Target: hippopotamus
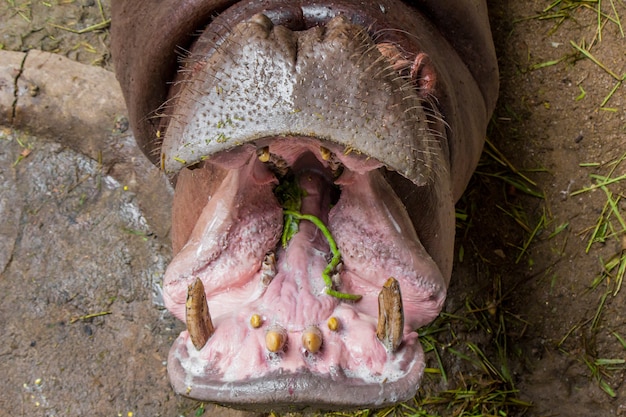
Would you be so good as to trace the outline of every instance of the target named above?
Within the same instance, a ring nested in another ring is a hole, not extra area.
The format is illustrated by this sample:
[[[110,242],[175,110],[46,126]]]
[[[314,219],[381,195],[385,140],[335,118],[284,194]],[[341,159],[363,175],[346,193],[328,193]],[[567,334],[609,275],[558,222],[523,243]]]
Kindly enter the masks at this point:
[[[432,321],[442,309],[452,272],[455,223],[454,205],[465,189],[481,154],[486,128],[498,95],[498,69],[484,0],[251,0],[168,0],[152,1],[112,0],[111,50],[137,144],[175,183],[171,231],[173,258],[164,276],[163,291],[166,309],[188,325],[171,347],[167,368],[174,391],[185,396],[244,409],[263,410],[341,409],[384,406],[411,398],[416,392],[426,363],[416,330]]]

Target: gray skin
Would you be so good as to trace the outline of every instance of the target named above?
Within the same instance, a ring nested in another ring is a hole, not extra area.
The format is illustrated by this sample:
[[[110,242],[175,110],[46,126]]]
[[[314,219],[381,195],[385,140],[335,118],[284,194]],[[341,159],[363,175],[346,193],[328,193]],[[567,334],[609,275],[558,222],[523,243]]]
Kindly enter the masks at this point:
[[[375,1],[261,1],[177,0],[151,1],[112,0],[112,54],[137,141],[146,155],[169,174],[176,185],[172,231],[174,255],[180,251],[190,238],[207,199],[215,193],[226,176],[229,161],[270,144],[273,137],[291,136],[319,140],[338,156],[348,149],[383,165],[378,169],[395,196],[399,198],[421,244],[438,269],[432,286],[439,288],[432,297],[440,308],[451,275],[454,237],[454,205],[464,190],[481,154],[486,127],[496,102],[498,87],[497,65],[484,0]],[[225,387],[207,377],[185,378],[185,367],[171,354],[168,368],[174,389],[184,395],[250,409],[280,409],[377,407],[412,397],[419,381],[414,378],[392,384],[358,384],[317,375],[268,374],[258,381],[235,381]],[[216,136],[202,126],[218,126],[223,130]],[[242,92],[224,100],[222,90]],[[248,68],[257,68],[259,72],[250,76]],[[184,349],[178,341],[172,351]],[[283,107],[266,103],[289,103]],[[203,163],[208,158],[218,164]],[[251,78],[262,81],[249,84]],[[410,324],[426,324],[409,320]]]

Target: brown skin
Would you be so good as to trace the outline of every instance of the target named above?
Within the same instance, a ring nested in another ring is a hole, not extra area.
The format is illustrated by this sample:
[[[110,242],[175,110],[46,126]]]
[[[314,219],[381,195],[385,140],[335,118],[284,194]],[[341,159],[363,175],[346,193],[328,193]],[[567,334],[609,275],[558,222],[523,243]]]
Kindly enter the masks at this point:
[[[362,116],[364,125],[370,122],[399,133],[404,125],[409,134],[375,136],[349,147],[391,168],[377,172],[373,183],[353,181],[365,190],[371,185],[378,202],[397,194],[402,204],[374,206],[382,214],[385,207],[404,219],[395,230],[416,230],[411,239],[421,241],[429,262],[415,268],[431,281],[436,291],[405,306],[437,305],[423,321],[432,320],[440,308],[451,273],[454,232],[454,203],[464,190],[481,153],[486,127],[497,96],[497,68],[483,1],[473,0],[459,2],[423,1],[418,8],[398,0],[383,0],[364,4],[358,0],[337,0],[331,3],[321,2],[274,0],[238,2],[226,10],[227,1],[185,1],[171,6],[167,0],[157,6],[153,3],[113,1],[112,49],[118,76],[124,92],[136,138],[146,155],[175,174],[177,182],[172,229],[174,254],[182,250],[200,218],[212,214],[202,210],[226,176],[216,152],[231,151],[229,142],[207,139],[206,131],[216,124],[208,117],[223,108],[226,116],[245,105],[246,115],[269,115],[270,110],[257,95],[241,96],[232,107],[220,98],[208,98],[213,91],[221,92],[221,84],[203,84],[229,78],[234,84],[233,91],[256,91],[242,88],[252,77],[237,78],[238,68],[258,68],[270,72],[272,66],[264,63],[275,51],[312,41],[315,46],[324,30],[337,36],[337,43],[329,41],[329,55],[346,50],[352,54],[325,62],[350,62],[354,55],[373,59],[352,78],[332,64],[327,72],[320,72],[321,62],[304,53],[299,56],[319,73],[291,72],[284,85],[309,86],[312,80],[323,80],[320,89],[334,106],[326,106],[332,121],[343,111],[369,107],[368,97],[379,97],[388,106],[371,116],[363,110],[345,117],[340,129]],[[204,400],[222,401],[241,407],[345,407],[378,405],[410,397],[424,369],[415,366],[401,379],[385,385],[383,394],[379,386],[350,377],[347,383],[322,374],[269,372],[262,378],[240,378],[227,386],[212,372],[196,373],[183,333],[172,348],[168,368],[175,391]],[[403,315],[399,285],[389,281],[379,299],[383,321],[379,322],[377,335],[390,352],[402,345]],[[168,296],[170,312],[180,307],[178,284],[188,277],[177,269],[181,265],[201,259],[190,245],[172,263]],[[357,203],[349,207],[353,212],[334,227],[338,231],[368,204],[348,183],[342,189],[342,196]],[[275,37],[290,40],[285,43],[255,45],[254,52],[236,52],[240,46],[265,38],[274,28],[283,35]],[[200,326],[201,320],[192,321],[189,333],[197,351],[210,334],[212,326]],[[419,178],[384,158],[399,155],[400,162],[410,160],[430,174]],[[341,47],[340,38],[361,39],[350,33],[364,34],[363,48],[380,53],[376,59],[355,47]],[[303,119],[310,138],[298,138],[299,147],[309,139],[328,138],[315,120]],[[204,319],[202,298],[192,296],[187,298],[188,317]],[[268,331],[266,343],[270,352],[280,351],[284,343],[283,331]],[[371,79],[391,68],[388,83],[367,84],[367,70],[387,63]],[[409,115],[419,108],[419,115],[404,124],[385,124],[386,116]],[[248,125],[235,127],[235,134],[258,128],[266,120],[241,118]],[[319,350],[322,341],[313,336],[302,341],[310,352]],[[342,86],[356,87],[363,95],[353,104]],[[424,153],[433,159],[414,157],[421,144],[437,144]],[[293,97],[317,98],[316,90],[305,87]],[[272,136],[290,135],[291,124],[280,124]],[[405,90],[388,89],[396,80],[408,80]],[[359,388],[353,399],[336,393]],[[356,247],[361,239],[347,239],[344,248]],[[177,51],[192,51],[186,59],[179,59]],[[395,102],[399,91],[413,91]],[[237,159],[242,146],[226,158]],[[259,66],[247,57],[262,56]],[[234,137],[237,146],[251,139]],[[228,338],[218,325],[216,337]],[[199,126],[187,136],[185,126]],[[188,123],[187,116],[197,117],[198,124]],[[260,148],[268,137],[257,136]],[[242,199],[232,207],[247,207]],[[400,141],[377,141],[398,136]],[[335,395],[327,397],[320,393],[331,390]],[[145,17],[141,22],[133,22],[133,16]],[[417,351],[410,351],[413,358],[422,358]],[[226,143],[223,148],[202,147]],[[214,277],[209,274],[201,279],[211,282]],[[326,387],[318,392],[312,389],[317,385]],[[277,398],[276,387],[284,388]],[[268,223],[278,225],[279,217]],[[158,155],[164,138],[162,157]],[[220,11],[219,18],[208,18]],[[181,159],[179,149],[187,152]],[[408,338],[403,346],[412,346]],[[363,80],[353,86],[352,80]]]

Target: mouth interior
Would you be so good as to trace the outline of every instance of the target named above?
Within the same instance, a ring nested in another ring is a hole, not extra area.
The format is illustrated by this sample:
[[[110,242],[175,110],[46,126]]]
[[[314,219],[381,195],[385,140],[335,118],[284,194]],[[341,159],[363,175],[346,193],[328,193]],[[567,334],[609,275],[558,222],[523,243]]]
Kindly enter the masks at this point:
[[[446,159],[420,93],[401,73],[412,64],[395,48],[375,43],[361,26],[352,24],[345,16],[336,16],[322,26],[296,32],[275,24],[262,14],[237,25],[211,53],[193,49],[201,57],[188,70],[176,96],[176,111],[170,119],[161,151],[164,170],[179,173],[175,202],[188,197],[194,204],[178,205],[185,221],[174,218],[172,234],[185,230],[164,278],[165,307],[189,326],[173,344],[167,366],[175,391],[192,397],[247,408],[350,408],[393,403],[413,397],[425,365],[416,329],[436,318],[445,297],[446,283],[439,269],[424,247],[402,202],[385,178],[385,169],[393,170],[417,187],[430,190],[419,207],[440,209],[442,198],[427,195],[445,180],[444,173],[433,173]],[[422,226],[428,222],[433,210],[411,214]],[[429,248],[436,247],[438,227],[426,240]],[[206,296],[211,318],[199,317]],[[196,299],[197,281],[202,283],[201,300]]]
[[[215,331],[200,349],[194,346],[187,331],[183,332],[172,347],[168,364],[171,380],[176,390],[192,397],[239,405],[267,403],[273,408],[285,403],[346,405],[396,402],[413,396],[424,367],[423,355],[415,329],[431,321],[438,313],[445,297],[445,284],[437,267],[421,245],[404,207],[382,175],[380,162],[354,154],[345,155],[338,146],[312,138],[277,137],[260,141],[217,155],[189,175],[212,166],[227,170],[227,174],[200,214],[187,242],[168,267],[164,282],[165,307],[184,322],[188,286],[198,277],[203,283]],[[403,338],[397,350],[391,351],[377,338],[378,294],[390,276],[399,282],[404,310]],[[341,263],[330,270],[331,288],[339,292],[361,296],[358,301],[342,299],[328,294],[328,284],[322,279],[332,257],[329,241],[318,226],[307,220],[300,220],[296,233],[283,245],[283,228],[285,221],[284,198],[276,198],[287,189],[300,189],[299,207],[289,207],[302,214],[315,216],[330,232],[341,255]],[[311,327],[316,331],[322,344],[316,349],[309,349],[303,338]],[[283,339],[278,349],[272,349],[266,338],[270,331],[277,331]]]

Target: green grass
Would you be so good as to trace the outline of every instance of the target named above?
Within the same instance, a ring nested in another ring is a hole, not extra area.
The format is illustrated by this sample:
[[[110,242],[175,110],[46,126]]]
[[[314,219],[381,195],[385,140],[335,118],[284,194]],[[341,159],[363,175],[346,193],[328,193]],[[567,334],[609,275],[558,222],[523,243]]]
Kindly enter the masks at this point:
[[[616,0],[556,0],[543,9],[541,13],[520,20],[537,19],[547,21],[554,21],[554,26],[547,32],[548,36],[553,34],[567,21],[572,21],[579,25],[588,25],[593,18],[595,24],[593,32],[585,35],[591,35],[588,41],[586,37],[577,41],[573,40],[568,41],[572,49],[561,57],[531,65],[528,70],[533,71],[560,64],[574,62],[584,59],[589,60],[613,78],[615,83],[611,89],[599,104],[599,108],[606,111],[617,112],[618,108],[606,107],[611,99],[621,87],[626,78],[626,73],[621,74],[604,63],[591,51],[598,46],[602,40],[604,31],[611,26],[616,27],[621,38],[625,37],[622,19],[616,8]],[[575,99],[579,101],[587,95],[580,84],[581,94]]]

